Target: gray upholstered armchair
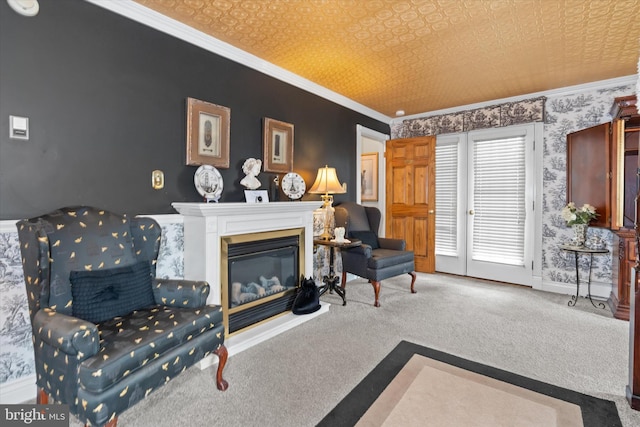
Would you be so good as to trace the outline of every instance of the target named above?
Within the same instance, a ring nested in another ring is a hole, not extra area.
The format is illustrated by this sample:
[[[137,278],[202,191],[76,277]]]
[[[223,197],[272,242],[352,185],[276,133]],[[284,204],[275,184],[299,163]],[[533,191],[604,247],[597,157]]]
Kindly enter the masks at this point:
[[[219,358],[216,380],[218,389],[226,391],[227,383],[221,376],[227,357],[221,307],[205,304],[210,288],[206,282],[155,279],[155,268],[161,240],[161,228],[152,218],[132,218],[89,207],[73,207],[58,210],[46,215],[17,222],[32,328],[39,404],[47,404],[49,397],[59,403],[68,404],[71,412],[86,424],[116,426],[118,415],[213,351]]]
[[[394,239],[377,237],[381,218],[380,209],[360,205],[353,202],[345,202],[335,207],[335,217],[336,227],[345,227],[347,237],[361,239],[362,246],[341,250],[343,268],[341,284],[345,288],[347,272],[368,279],[374,288],[375,298],[374,306],[379,307],[379,295],[382,280],[402,274],[407,273],[412,277],[410,288],[412,293],[416,292],[414,287],[416,276],[414,270],[414,252],[405,250],[406,241],[399,239]]]

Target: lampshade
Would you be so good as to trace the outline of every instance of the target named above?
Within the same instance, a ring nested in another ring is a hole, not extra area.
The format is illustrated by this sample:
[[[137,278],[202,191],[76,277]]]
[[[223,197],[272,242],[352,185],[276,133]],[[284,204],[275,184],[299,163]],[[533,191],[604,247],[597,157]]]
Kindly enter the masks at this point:
[[[318,173],[314,183],[308,192],[312,194],[322,194],[326,195],[333,194],[341,194],[346,192],[340,183],[337,176],[336,168],[326,166],[318,169]]]
[[[308,192],[314,194],[322,194],[323,206],[315,211],[314,216],[316,211],[323,217],[324,232],[318,237],[323,240],[330,240],[332,237],[332,230],[335,225],[333,202],[333,194],[340,194],[346,192],[339,182],[335,168],[330,168],[326,166],[323,168],[319,168],[316,180]]]

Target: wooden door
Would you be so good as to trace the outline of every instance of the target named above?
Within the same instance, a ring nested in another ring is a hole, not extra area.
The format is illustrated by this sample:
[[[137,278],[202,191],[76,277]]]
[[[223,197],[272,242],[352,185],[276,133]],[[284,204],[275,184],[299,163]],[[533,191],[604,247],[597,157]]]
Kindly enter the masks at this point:
[[[414,251],[416,272],[435,272],[435,153],[436,137],[422,137],[392,140],[387,142],[386,155],[386,237],[405,239],[408,250]]]
[[[591,226],[608,228],[612,226],[611,190],[612,186],[611,178],[612,172],[610,145],[609,141],[610,123],[604,124],[581,130],[567,135],[567,202],[573,201],[579,207],[586,203],[595,207],[598,217],[591,222]]]

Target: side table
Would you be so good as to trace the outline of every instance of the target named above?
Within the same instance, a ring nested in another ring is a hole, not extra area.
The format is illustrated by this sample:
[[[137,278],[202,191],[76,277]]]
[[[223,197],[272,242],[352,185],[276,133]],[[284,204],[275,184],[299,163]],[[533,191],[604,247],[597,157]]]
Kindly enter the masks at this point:
[[[587,297],[588,297],[594,307],[605,309],[605,304],[601,302],[598,303],[598,306],[593,302],[590,289],[593,257],[594,254],[605,254],[609,252],[607,249],[591,249],[584,246],[560,245],[560,249],[574,253],[576,274],[576,295],[572,297],[568,304],[570,306],[575,306],[578,300],[580,284],[579,271],[579,254],[589,254],[589,271],[587,279],[588,291]]]
[[[341,242],[330,240],[314,239],[313,244],[329,247],[329,275],[325,275],[323,278],[324,285],[319,288],[319,295],[321,296],[328,290],[331,292],[335,291],[343,300],[343,306],[346,305],[346,290],[342,287],[338,285],[340,278],[339,276],[335,274],[334,258],[334,252],[338,252],[343,248],[349,248],[359,246],[361,245],[361,241],[356,239],[345,240]]]

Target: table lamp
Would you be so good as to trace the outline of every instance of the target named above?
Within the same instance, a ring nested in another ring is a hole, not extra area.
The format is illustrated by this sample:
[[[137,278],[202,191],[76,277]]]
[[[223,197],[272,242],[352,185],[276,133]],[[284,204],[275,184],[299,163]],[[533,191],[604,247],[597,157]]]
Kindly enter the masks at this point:
[[[314,183],[308,192],[312,194],[321,194],[323,204],[320,209],[324,210],[324,232],[318,237],[323,240],[329,240],[332,238],[331,229],[331,225],[334,220],[334,208],[332,207],[333,199],[333,194],[342,194],[346,192],[340,183],[337,176],[336,168],[326,166],[318,169],[318,173]]]

